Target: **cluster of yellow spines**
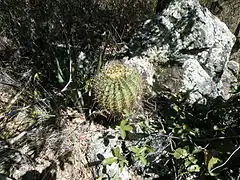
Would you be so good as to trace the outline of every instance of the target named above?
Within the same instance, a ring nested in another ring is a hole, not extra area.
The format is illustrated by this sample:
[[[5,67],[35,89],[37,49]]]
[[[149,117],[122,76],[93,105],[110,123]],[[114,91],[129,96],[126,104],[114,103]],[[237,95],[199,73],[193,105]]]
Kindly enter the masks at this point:
[[[100,71],[96,76],[94,80],[94,91],[96,99],[103,109],[108,111],[111,113],[123,113],[125,110],[130,111],[134,108],[141,98],[143,91],[143,80],[141,75],[134,69],[128,67],[120,62],[113,61],[106,65],[105,68]]]
[[[114,64],[110,66],[105,70],[105,75],[111,79],[113,79],[122,78],[122,77],[124,74],[126,70],[126,67],[121,64]]]

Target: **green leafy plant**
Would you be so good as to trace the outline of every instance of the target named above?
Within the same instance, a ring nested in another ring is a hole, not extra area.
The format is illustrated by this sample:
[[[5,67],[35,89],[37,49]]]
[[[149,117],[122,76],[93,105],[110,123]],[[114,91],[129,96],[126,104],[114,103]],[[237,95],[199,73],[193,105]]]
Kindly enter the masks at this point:
[[[152,152],[153,152],[153,149],[147,146],[142,146],[144,147],[139,148],[135,146],[132,146],[131,149],[132,153],[133,151],[134,156],[134,160],[136,161],[140,160],[140,161],[143,165],[147,165],[147,161],[146,157],[147,153]]]
[[[128,124],[128,120],[123,120],[119,123],[121,124],[115,128],[119,129],[121,138],[124,139],[126,138],[127,134],[127,132],[129,132],[133,130],[133,127],[132,126]]]
[[[219,158],[215,157],[211,157],[211,158],[208,163],[208,171],[211,176],[217,176],[219,173],[212,172],[213,169],[216,164],[218,164],[222,162]]]
[[[202,151],[202,150],[196,147],[191,153],[188,146],[187,146],[183,148],[179,148],[175,149],[173,153],[172,154],[175,159],[183,161],[183,165],[180,167],[179,171],[186,173],[199,172],[200,172],[201,165],[199,164],[199,160],[197,159],[196,154]]]
[[[114,163],[118,164],[120,169],[120,171],[121,173],[123,169],[126,164],[128,164],[128,162],[125,157],[121,155],[121,151],[119,147],[115,148],[112,148],[112,151],[113,157],[109,157],[104,159],[102,162],[102,163],[104,166],[113,164]]]

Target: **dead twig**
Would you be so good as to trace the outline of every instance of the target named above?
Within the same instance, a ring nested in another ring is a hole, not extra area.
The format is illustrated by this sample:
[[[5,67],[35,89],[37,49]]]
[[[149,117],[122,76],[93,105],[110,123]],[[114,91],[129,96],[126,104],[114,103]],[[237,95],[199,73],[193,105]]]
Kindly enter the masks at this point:
[[[222,167],[227,164],[227,163],[231,158],[240,148],[240,146],[237,146],[239,147],[235,149],[228,158],[225,162],[218,166],[210,170],[210,174],[214,171]]]

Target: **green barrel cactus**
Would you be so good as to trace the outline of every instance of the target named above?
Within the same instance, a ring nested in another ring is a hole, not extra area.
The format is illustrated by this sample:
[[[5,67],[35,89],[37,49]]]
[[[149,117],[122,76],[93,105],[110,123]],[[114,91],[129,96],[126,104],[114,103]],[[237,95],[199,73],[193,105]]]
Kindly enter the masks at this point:
[[[94,91],[95,97],[97,101],[103,109],[108,111],[111,113],[122,113],[125,111],[130,112],[138,104],[140,100],[143,93],[143,79],[141,75],[134,69],[128,67],[120,62],[116,61],[112,61],[103,68],[96,76],[94,80]]]

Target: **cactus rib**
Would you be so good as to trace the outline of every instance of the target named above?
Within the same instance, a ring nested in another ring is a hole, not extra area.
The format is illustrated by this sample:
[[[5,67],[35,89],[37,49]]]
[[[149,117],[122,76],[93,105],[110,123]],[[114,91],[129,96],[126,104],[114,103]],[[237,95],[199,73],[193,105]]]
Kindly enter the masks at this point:
[[[134,69],[130,68],[123,64],[117,61],[113,61],[106,65],[105,68],[100,71],[96,76],[94,80],[94,91],[96,99],[103,109],[108,111],[112,113],[122,113],[126,110],[132,110],[136,104],[136,103],[143,93],[143,88],[141,87],[143,82],[142,76]]]

